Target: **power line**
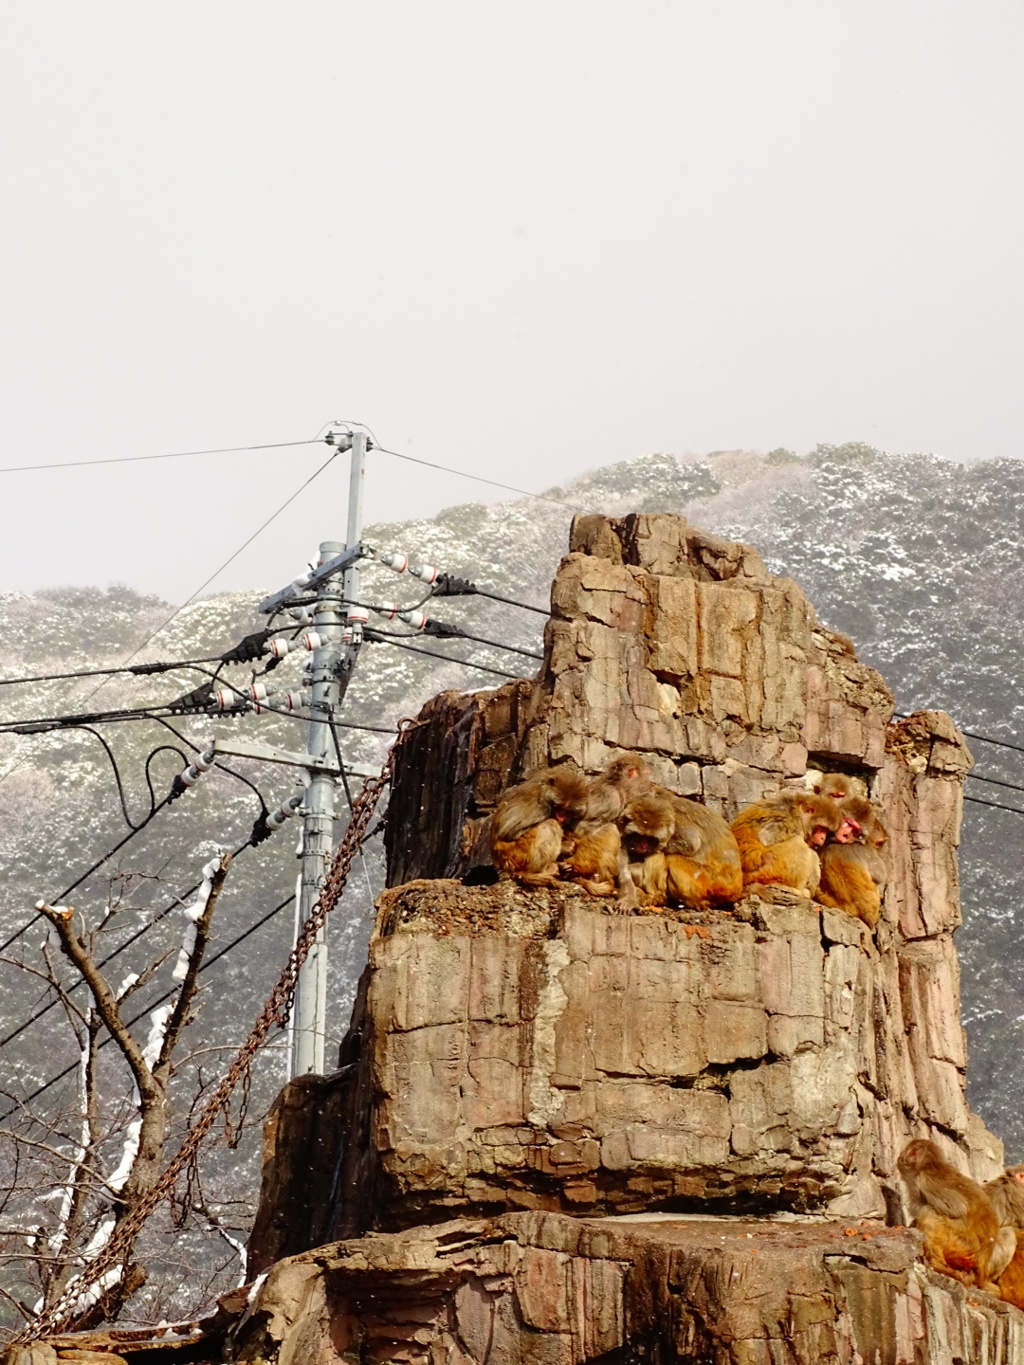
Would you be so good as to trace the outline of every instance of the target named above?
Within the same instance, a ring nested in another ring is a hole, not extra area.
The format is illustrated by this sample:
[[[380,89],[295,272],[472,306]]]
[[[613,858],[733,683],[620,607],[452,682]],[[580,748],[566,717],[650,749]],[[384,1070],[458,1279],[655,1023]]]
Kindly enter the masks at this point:
[[[333,450],[328,458],[211,574],[190,595],[185,601],[181,604],[132,651],[123,662],[126,664],[139,653],[159,634],[211,583],[333,462],[339,452]],[[105,684],[101,681],[89,696],[93,695]],[[303,442],[297,444],[311,444],[314,442]]]
[[[70,885],[53,897],[52,903],[58,904],[109,859],[147,826],[160,810],[167,806],[174,799],[175,795],[173,790],[152,809],[149,815]],[[41,917],[41,912],[37,912],[0,945],[0,954],[5,951]]]
[[[413,645],[401,643],[399,639],[371,628],[364,628],[364,639],[369,643],[383,643],[393,647],[413,652],[450,663],[454,663],[496,676],[512,680],[519,680],[520,676],[490,667],[451,657]],[[341,721],[334,724],[342,725]]]
[[[545,501],[556,505],[568,507],[577,512],[583,512],[585,509],[564,499],[556,498],[526,490],[459,469],[448,467],[382,447],[375,440],[373,448],[381,453],[426,467],[451,474],[538,500]]]
[[[124,665],[106,668],[12,678],[0,678],[0,686],[4,686],[104,676],[126,673],[141,676],[188,668],[198,664],[221,662],[223,657],[218,655],[198,659],[162,662],[134,665]]]
[[[0,474],[18,472],[45,471],[47,470],[141,462],[227,453],[241,453],[253,451],[296,447],[319,443],[321,438],[306,439],[306,440],[177,452],[127,457],[115,457],[78,461],[57,462],[33,465],[0,467]]]
[[[204,972],[295,900],[293,893],[201,965],[198,974]],[[77,1061],[47,1081],[26,1098],[19,1101],[0,1117],[0,1123],[9,1118],[19,1109],[31,1103],[51,1087],[79,1068]],[[167,991],[126,1022],[126,1027],[131,1028],[153,1010],[176,994],[176,988]],[[99,1042],[98,1047],[103,1048],[112,1038],[108,1032]]]
[[[982,799],[965,795],[963,799],[968,802],[1023,815],[1024,815],[1024,810],[1003,805],[998,803],[986,801]]]

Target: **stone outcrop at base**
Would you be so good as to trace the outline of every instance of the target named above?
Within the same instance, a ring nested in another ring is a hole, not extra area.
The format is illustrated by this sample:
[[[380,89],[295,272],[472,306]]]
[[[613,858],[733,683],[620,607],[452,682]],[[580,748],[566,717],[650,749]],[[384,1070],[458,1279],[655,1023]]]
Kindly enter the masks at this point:
[[[664,1365],[952,1365],[1019,1365],[1024,1359],[1024,1315],[986,1294],[975,1293],[921,1266],[919,1234],[874,1223],[746,1220],[583,1220],[555,1214],[519,1213],[488,1220],[464,1220],[339,1243],[276,1264],[229,1337],[224,1359],[262,1365],[323,1365],[342,1361],[405,1365],[619,1365],[642,1360]]]

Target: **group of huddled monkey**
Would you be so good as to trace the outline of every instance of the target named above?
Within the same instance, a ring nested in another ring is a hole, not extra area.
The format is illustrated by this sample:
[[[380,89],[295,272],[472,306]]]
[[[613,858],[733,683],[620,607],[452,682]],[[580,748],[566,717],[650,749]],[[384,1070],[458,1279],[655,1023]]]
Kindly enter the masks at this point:
[[[925,1258],[931,1267],[967,1285],[985,1289],[1020,1308],[1024,1308],[1024,1164],[1007,1168],[1003,1175],[983,1186],[948,1164],[933,1141],[918,1138],[907,1143],[897,1164],[910,1193],[915,1226],[923,1233]]]
[[[505,792],[490,819],[491,854],[498,871],[529,887],[553,887],[561,881],[576,882],[594,896],[614,898],[615,907],[623,911],[672,905],[702,909],[733,905],[753,886],[786,886],[876,927],[888,872],[882,851],[889,835],[873,802],[855,792],[851,779],[842,774],[812,774],[813,784],[804,789],[788,789],[744,808],[730,826],[716,811],[655,784],[648,765],[635,755],[613,759],[599,776],[588,778],[570,764],[543,769]]]

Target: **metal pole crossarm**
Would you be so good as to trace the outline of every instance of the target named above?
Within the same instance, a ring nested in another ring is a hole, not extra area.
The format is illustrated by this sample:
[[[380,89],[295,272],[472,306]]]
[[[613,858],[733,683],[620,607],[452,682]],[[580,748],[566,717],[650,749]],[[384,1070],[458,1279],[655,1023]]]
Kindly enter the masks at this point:
[[[293,752],[258,743],[231,739],[216,739],[212,747],[216,753],[288,765],[336,775],[341,771],[335,760],[304,753]]]
[[[258,609],[262,614],[268,614],[284,603],[309,591],[340,571],[345,570],[362,558],[371,558],[375,555],[372,548],[364,545],[360,542],[347,549],[282,589],[270,595],[261,602]]]

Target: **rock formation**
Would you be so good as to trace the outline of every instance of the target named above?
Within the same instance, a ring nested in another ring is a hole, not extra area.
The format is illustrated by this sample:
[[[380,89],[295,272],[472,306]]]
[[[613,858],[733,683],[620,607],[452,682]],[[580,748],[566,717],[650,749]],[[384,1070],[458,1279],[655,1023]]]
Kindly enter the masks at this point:
[[[697,533],[675,516],[581,517],[555,581],[541,677],[466,696],[446,692],[429,703],[403,742],[388,821],[389,877],[340,1074],[312,1085],[313,1106],[288,1091],[271,1123],[267,1177],[277,1183],[311,1114],[329,1161],[318,1168],[316,1226],[302,1227],[285,1187],[262,1207],[253,1247],[260,1265],[333,1237],[469,1215],[534,1208],[583,1216],[663,1210],[727,1212],[818,1211],[828,1217],[903,1220],[896,1156],[909,1135],[927,1133],[983,1180],[1000,1169],[1001,1147],[964,1104],[965,1057],[952,933],[959,921],[956,857],[962,780],[972,760],[949,717],[929,712],[891,724],[892,697],[879,675],[856,660],[849,642],[823,628],[795,583],[770,576],[754,550]],[[879,930],[781,891],[750,898],[734,911],[619,914],[575,889],[523,893],[511,884],[464,886],[481,861],[479,827],[505,786],[534,768],[570,758],[592,773],[620,750],[641,752],[671,790],[698,797],[731,818],[742,805],[803,778],[808,766],[860,775],[889,816],[893,870]],[[308,1200],[308,1168],[303,1161],[295,1196]]]
[[[858,662],[849,641],[825,629],[794,582],[770,576],[755,550],[696,532],[677,516],[579,517],[555,582],[540,676],[476,694],[441,693],[402,739],[388,817],[389,878],[338,1071],[290,1084],[267,1121],[263,1197],[251,1244],[253,1270],[269,1269],[228,1338],[226,1358],[249,1361],[367,1361],[511,1365],[515,1362],[882,1362],[953,1361],[1024,1365],[1024,1315],[923,1268],[918,1234],[909,1231],[895,1158],[909,1135],[931,1136],[954,1162],[983,1181],[1002,1169],[1002,1146],[967,1108],[954,931],[960,921],[956,862],[962,783],[972,760],[950,717],[932,711],[893,721],[893,699],[881,676]],[[802,781],[809,768],[857,775],[887,812],[892,870],[878,930],[782,890],[766,889],[730,910],[622,913],[572,887],[537,892],[487,880],[483,824],[504,788],[535,768],[571,759],[590,773],[622,750],[644,755],[664,785],[732,817],[743,804]]]

